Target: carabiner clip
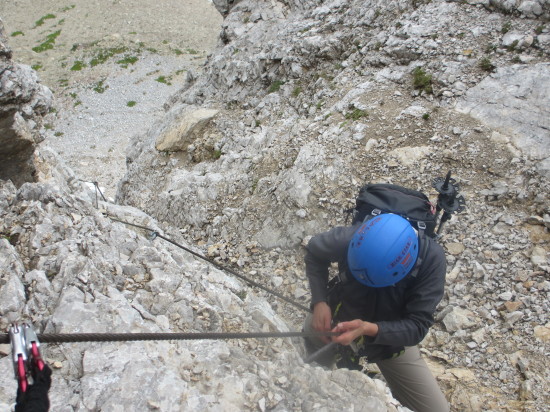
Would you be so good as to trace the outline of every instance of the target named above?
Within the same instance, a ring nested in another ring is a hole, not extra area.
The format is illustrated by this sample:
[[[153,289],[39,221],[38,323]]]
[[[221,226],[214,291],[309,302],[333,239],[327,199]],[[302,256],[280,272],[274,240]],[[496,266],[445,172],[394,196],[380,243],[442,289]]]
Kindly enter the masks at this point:
[[[41,356],[39,348],[40,348],[40,343],[34,330],[32,326],[25,323],[23,326],[23,333],[25,344],[26,352],[28,355],[28,362],[34,366],[38,368],[38,370],[42,371],[44,367],[44,363]]]
[[[15,377],[18,382],[19,388],[22,392],[26,392],[28,387],[26,363],[28,359],[23,331],[16,322],[9,329],[9,333],[12,351],[12,357],[14,368]]]

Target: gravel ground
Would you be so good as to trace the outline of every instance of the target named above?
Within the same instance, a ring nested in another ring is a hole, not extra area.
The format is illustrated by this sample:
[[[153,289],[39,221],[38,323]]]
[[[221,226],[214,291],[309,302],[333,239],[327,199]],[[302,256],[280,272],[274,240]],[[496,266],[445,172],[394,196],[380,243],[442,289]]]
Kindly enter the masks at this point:
[[[55,92],[55,109],[47,120],[45,145],[50,146],[60,153],[71,168],[84,180],[99,182],[109,197],[114,197],[117,183],[125,173],[125,152],[129,139],[135,134],[148,129],[163,113],[162,105],[181,85],[188,71],[199,72],[209,52],[215,47],[222,19],[209,0],[165,0],[156,3],[130,0],[61,1],[55,0],[39,1],[19,0],[0,3],[0,17],[4,23],[16,62],[33,66],[38,73],[42,82]],[[40,51],[39,47],[54,37],[53,48]]]

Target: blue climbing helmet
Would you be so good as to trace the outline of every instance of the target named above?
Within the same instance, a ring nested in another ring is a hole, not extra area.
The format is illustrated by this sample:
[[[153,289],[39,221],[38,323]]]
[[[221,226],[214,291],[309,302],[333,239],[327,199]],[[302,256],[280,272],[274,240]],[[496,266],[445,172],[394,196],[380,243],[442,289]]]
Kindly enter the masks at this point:
[[[348,247],[348,266],[353,276],[361,283],[370,287],[384,287],[393,285],[403,279],[413,268],[417,260],[419,244],[417,233],[408,221],[399,215],[387,213],[375,216],[363,223],[353,236]]]

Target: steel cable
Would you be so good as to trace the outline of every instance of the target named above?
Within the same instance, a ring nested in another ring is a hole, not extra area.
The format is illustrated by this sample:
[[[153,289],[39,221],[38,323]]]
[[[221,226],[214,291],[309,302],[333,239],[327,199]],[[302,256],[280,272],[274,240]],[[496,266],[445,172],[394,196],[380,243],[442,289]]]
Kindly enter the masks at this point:
[[[249,339],[307,337],[314,337],[335,336],[339,333],[331,332],[262,332],[240,333],[209,332],[203,333],[182,333],[174,332],[172,333],[88,333],[50,334],[46,333],[37,335],[38,340],[42,343],[62,343],[85,342],[105,342],[136,341],[171,340],[212,340],[235,339]],[[0,335],[0,344],[10,344],[9,333],[4,333]]]
[[[151,228],[131,223],[106,215],[108,217],[114,221],[132,226],[149,231],[152,233],[154,237],[158,237],[174,245],[211,264],[221,270],[229,273],[243,280],[252,286],[257,287],[273,295],[290,304],[307,312],[311,312],[309,308],[263,285],[248,278],[232,269],[220,264],[215,261],[204,256],[158,233],[158,232]]]

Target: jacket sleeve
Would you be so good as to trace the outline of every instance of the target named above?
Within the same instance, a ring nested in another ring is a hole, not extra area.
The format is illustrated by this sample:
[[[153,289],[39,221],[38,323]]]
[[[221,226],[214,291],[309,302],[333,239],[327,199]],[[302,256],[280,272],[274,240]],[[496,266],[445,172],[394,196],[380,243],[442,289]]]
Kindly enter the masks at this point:
[[[359,225],[344,227],[336,227],[326,232],[314,236],[309,242],[306,248],[305,265],[306,275],[309,281],[312,298],[311,304],[312,306],[321,301],[327,301],[327,286],[329,274],[329,267],[332,262],[340,262],[346,259],[348,246],[351,239],[355,231]]]
[[[378,334],[370,343],[386,345],[412,346],[421,342],[434,322],[433,314],[444,293],[446,266],[445,254],[441,246],[435,242],[431,241],[430,249],[426,260],[413,283],[405,293],[405,304],[402,311],[403,317],[399,320],[377,322],[379,329]]]

